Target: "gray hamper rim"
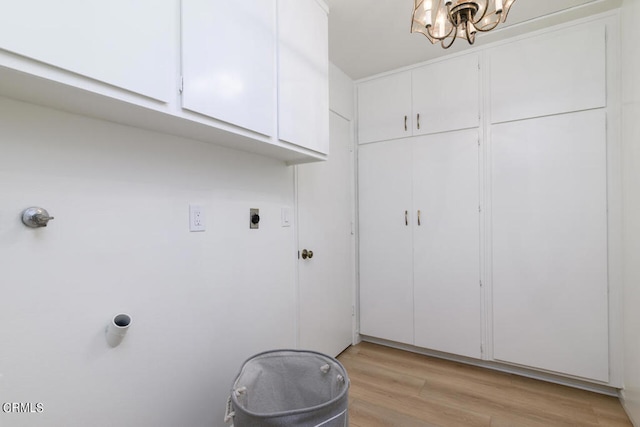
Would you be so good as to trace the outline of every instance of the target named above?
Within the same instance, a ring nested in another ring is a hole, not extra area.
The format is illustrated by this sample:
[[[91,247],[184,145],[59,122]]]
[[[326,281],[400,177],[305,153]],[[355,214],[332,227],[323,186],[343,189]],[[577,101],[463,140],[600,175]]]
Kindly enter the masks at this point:
[[[242,412],[249,415],[264,418],[268,418],[279,417],[285,415],[295,415],[313,411],[330,405],[343,398],[348,392],[350,383],[346,369],[336,358],[329,356],[323,353],[311,350],[281,349],[271,350],[258,353],[250,357],[244,361],[239,372],[236,376],[234,380],[230,395],[232,401],[234,405],[234,410]],[[243,372],[248,362],[259,357],[273,353],[278,353],[280,352],[287,352],[313,354],[329,360],[337,364],[343,372],[346,386],[337,396],[321,404],[305,408],[268,413],[260,413],[251,411],[246,409],[238,402],[234,392],[236,383]]]

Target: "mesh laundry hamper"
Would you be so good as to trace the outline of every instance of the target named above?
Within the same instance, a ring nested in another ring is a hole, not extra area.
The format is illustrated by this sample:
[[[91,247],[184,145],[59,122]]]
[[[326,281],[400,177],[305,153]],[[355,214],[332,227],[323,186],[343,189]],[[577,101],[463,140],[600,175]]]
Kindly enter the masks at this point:
[[[233,420],[234,427],[344,427],[348,426],[348,393],[349,381],[345,368],[335,359],[319,352],[290,350],[276,350],[257,354],[245,362],[234,382],[227,407],[227,414],[225,421]]]

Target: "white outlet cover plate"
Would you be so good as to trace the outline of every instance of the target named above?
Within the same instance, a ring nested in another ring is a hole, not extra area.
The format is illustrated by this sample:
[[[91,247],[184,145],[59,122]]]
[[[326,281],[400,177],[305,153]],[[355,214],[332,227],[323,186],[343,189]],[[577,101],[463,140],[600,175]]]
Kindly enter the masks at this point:
[[[200,231],[206,231],[206,219],[204,207],[201,205],[193,205],[189,204],[189,228],[191,232]]]

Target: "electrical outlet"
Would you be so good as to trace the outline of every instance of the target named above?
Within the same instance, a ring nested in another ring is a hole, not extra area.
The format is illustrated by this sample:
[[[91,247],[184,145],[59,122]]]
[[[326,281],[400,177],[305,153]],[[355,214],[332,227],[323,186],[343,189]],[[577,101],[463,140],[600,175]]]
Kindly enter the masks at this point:
[[[206,231],[206,223],[205,214],[203,206],[199,205],[189,205],[189,228],[191,232],[200,231]]]
[[[250,229],[258,229],[259,227],[260,218],[259,213],[259,209],[255,208],[251,208],[249,217],[250,221]]]

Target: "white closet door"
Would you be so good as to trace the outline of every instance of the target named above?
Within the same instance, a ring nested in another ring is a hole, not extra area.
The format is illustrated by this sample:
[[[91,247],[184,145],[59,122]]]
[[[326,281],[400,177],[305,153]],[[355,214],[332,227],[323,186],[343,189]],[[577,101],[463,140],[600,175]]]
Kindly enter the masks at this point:
[[[500,46],[489,51],[490,75],[491,118],[493,123],[606,106],[606,49],[605,28],[602,23],[591,23]]]
[[[414,245],[415,345],[445,352],[477,358],[481,358],[481,311],[479,241],[479,151],[477,129],[414,138],[413,150],[414,202]],[[421,217],[418,222],[418,209]]]
[[[605,112],[600,109],[583,112],[502,124],[492,128],[491,156],[492,194],[493,349],[495,359],[600,381],[608,381],[607,213],[606,124]]]
[[[464,129],[479,126],[480,117],[479,112],[479,78],[478,57],[475,53],[421,67],[412,71],[413,135],[419,135],[454,130]]]
[[[352,190],[350,184],[354,167],[351,154],[351,122],[332,112],[330,118],[331,156],[328,161],[311,163],[297,166],[298,250],[310,249],[315,253],[312,258],[298,259],[298,344],[299,348],[309,349],[336,356],[351,344],[353,335],[352,320],[353,294],[353,238],[351,234],[352,208]]]
[[[276,0],[245,0],[241,1],[213,0],[182,0],[182,55],[184,86],[182,97],[183,108],[269,136],[275,134],[276,65],[275,47],[276,27]]]
[[[362,334],[409,344],[413,344],[413,297],[411,203],[412,179],[410,167],[411,163],[411,148],[409,140],[394,140],[360,146],[359,153],[359,215],[360,247],[360,330]]]

